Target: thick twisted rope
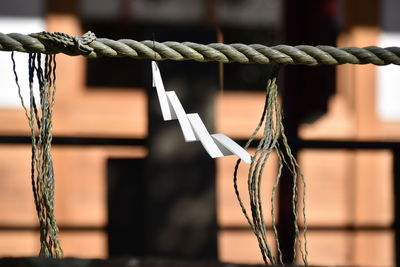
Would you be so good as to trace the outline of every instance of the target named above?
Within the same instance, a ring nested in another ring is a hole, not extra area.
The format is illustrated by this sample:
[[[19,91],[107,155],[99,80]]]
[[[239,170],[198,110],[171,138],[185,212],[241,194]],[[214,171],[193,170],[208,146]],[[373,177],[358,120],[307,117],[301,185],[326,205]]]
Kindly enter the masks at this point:
[[[383,48],[375,46],[370,46],[361,48],[355,47],[342,47],[301,45],[297,46],[281,45],[270,47],[259,44],[244,45],[239,43],[235,44],[212,43],[207,45],[190,42],[178,42],[170,41],[162,43],[148,40],[142,41],[127,39],[114,40],[103,38],[96,38],[92,32],[88,32],[82,36],[76,37],[63,33],[56,33],[42,32],[26,35],[18,33],[0,34],[0,51],[13,51],[49,54],[64,53],[70,55],[83,55],[90,58],[105,57],[128,57],[141,59],[164,60],[193,60],[201,62],[216,61],[227,63],[235,62],[240,63],[278,64],[283,65],[292,64],[313,66],[320,65],[362,64],[386,65],[391,64],[400,65],[400,47],[391,47]]]

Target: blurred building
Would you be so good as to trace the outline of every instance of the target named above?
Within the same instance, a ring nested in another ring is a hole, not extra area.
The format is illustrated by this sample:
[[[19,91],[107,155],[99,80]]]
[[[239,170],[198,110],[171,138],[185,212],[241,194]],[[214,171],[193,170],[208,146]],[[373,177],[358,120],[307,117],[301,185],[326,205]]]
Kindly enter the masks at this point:
[[[129,256],[153,256],[219,259],[223,261],[257,263],[262,261],[257,243],[242,214],[233,191],[232,174],[236,158],[230,157],[211,161],[199,145],[184,143],[177,124],[162,122],[152,89],[149,61],[109,58],[91,60],[57,54],[57,96],[54,117],[53,136],[84,137],[128,138],[138,140],[138,146],[53,146],[56,180],[56,215],[61,231],[61,241],[66,256],[88,257]],[[48,0],[14,1],[3,0],[0,5],[0,32],[30,33],[45,30],[80,35],[92,29],[98,37],[141,40],[243,43],[332,45],[343,46],[398,46],[400,21],[396,15],[399,5],[396,0],[326,0],[322,1],[236,0],[92,0],[56,1]],[[310,265],[395,265],[393,222],[392,154],[386,150],[363,151],[302,149],[297,153],[307,181]],[[337,67],[286,67],[281,82],[286,127],[290,138],[341,140],[398,140],[400,132],[396,66],[345,65]],[[168,89],[177,91],[186,109],[191,112],[199,112],[211,131],[224,133],[233,138],[247,139],[257,124],[264,101],[264,92],[269,66],[186,62],[162,62],[160,66]],[[36,218],[30,184],[30,145],[0,144],[0,256],[20,256],[37,255],[39,247]],[[2,88],[0,102],[0,136],[29,135],[28,124],[21,109],[14,82],[9,53],[0,53]],[[27,87],[27,54],[18,55],[17,65],[22,86]],[[273,157],[265,176],[266,195],[268,200],[276,163]],[[246,170],[242,169],[242,188],[245,193]]]

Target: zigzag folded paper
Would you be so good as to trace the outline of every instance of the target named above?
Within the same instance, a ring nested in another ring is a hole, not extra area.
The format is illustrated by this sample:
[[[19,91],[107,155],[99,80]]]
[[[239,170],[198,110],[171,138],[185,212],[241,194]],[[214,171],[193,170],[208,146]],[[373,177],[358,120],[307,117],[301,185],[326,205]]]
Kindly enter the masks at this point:
[[[174,91],[165,91],[160,71],[156,62],[152,61],[153,85],[156,89],[160,105],[163,118],[166,121],[174,119],[178,119],[184,137],[186,142],[200,141],[205,149],[212,158],[221,157],[231,155],[236,155],[242,160],[247,163],[251,162],[251,155],[239,145],[227,136],[220,133],[210,135],[208,131],[200,117],[197,113],[193,113],[187,114]]]

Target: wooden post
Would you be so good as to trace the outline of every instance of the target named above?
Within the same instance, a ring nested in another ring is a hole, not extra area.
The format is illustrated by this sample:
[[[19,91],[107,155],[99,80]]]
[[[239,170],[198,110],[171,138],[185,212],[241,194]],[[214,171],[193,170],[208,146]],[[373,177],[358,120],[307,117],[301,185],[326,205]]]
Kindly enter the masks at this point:
[[[149,152],[147,166],[147,227],[146,231],[148,256],[169,258],[198,260],[203,259],[217,260],[217,239],[215,169],[215,162],[206,152],[198,142],[185,143],[179,124],[176,120],[170,121],[164,121],[161,114],[160,105],[154,88],[148,88],[149,109]],[[213,104],[215,93],[218,87],[218,63],[198,63],[190,61],[174,62],[159,62],[159,66],[166,90],[172,90],[176,92],[187,113],[199,113],[209,131],[213,133]],[[215,42],[215,31],[202,28],[191,28],[163,27],[147,33],[151,36],[155,33],[157,41],[175,40],[180,41],[189,40],[204,43]],[[147,85],[151,86],[151,78],[149,74]]]
[[[334,93],[335,89],[335,68],[327,66],[313,68],[301,66],[289,66],[285,68],[283,89],[283,102],[285,131],[289,141],[298,139],[298,127],[302,121],[315,118],[327,111],[327,102],[330,95]],[[334,17],[336,14],[336,0],[328,0],[318,1],[308,0],[302,1],[290,0],[286,0],[284,12],[285,26],[285,43],[291,45],[299,45],[304,44],[315,45],[320,44],[335,45],[336,39],[336,33],[334,27]],[[279,198],[279,221],[278,226],[279,236],[284,263],[291,263],[295,260],[293,250],[295,232],[294,229],[294,216],[292,210],[292,198],[293,178],[289,170],[284,169],[282,175]],[[292,147],[293,156],[297,156],[298,148]]]

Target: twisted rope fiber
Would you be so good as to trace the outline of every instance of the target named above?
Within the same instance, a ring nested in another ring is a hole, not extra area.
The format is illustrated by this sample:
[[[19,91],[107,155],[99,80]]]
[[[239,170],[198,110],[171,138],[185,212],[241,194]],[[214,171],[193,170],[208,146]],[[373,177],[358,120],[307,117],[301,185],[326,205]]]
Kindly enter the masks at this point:
[[[90,58],[105,57],[128,57],[141,59],[164,60],[193,60],[201,62],[216,61],[227,63],[237,62],[245,64],[250,63],[287,65],[292,64],[313,66],[320,65],[361,64],[386,65],[391,64],[400,65],[400,47],[391,47],[383,48],[375,46],[370,46],[362,48],[354,47],[344,47],[340,48],[322,45],[318,46],[301,45],[297,46],[281,45],[270,47],[259,44],[248,45],[239,43],[234,44],[212,43],[207,45],[190,42],[177,42],[173,41],[159,42],[149,40],[139,41],[128,39],[113,40],[105,38],[98,38],[90,31],[82,36],[73,36],[63,33],[52,33],[46,32],[34,33],[27,35],[18,33],[0,34],[0,51],[12,51],[49,54],[64,53],[70,55],[83,55]]]
[[[41,246],[39,256],[60,258],[63,254],[58,236],[59,232],[54,213],[54,172],[51,154],[51,143],[52,137],[51,133],[52,127],[52,112],[55,101],[55,94],[56,90],[55,83],[56,77],[55,73],[56,69],[55,55],[46,55],[44,66],[44,70],[42,69],[41,54],[30,54],[28,63],[29,69],[29,90],[30,94],[29,105],[29,111],[21,94],[21,88],[18,81],[18,77],[15,66],[14,53],[11,56],[13,64],[13,69],[19,96],[31,129],[32,147],[31,172],[31,179],[35,205],[39,220],[40,228],[40,240]],[[39,85],[40,105],[38,109],[35,101],[34,92],[34,76],[36,76]]]
[[[292,154],[285,135],[283,126],[281,110],[278,100],[278,93],[276,79],[280,68],[276,68],[274,73],[267,83],[266,96],[265,102],[261,118],[256,128],[249,139],[244,148],[248,148],[263,125],[264,125],[263,134],[258,144],[252,160],[249,170],[247,183],[250,201],[250,206],[251,218],[249,215],[246,207],[238,189],[238,172],[241,160],[239,159],[235,165],[233,179],[235,193],[243,213],[247,221],[251,227],[257,239],[263,259],[266,264],[283,264],[275,218],[275,198],[278,187],[283,166],[286,165],[293,177],[293,195],[292,202],[294,219],[295,238],[293,250],[295,257],[298,248],[304,264],[307,265],[307,256],[308,256],[306,235],[307,233],[305,209],[305,201],[306,187],[304,177],[301,172],[298,163]],[[274,151],[277,155],[279,164],[278,171],[272,188],[271,199],[271,211],[272,225],[277,249],[278,259],[273,255],[266,233],[266,224],[264,220],[263,207],[261,195],[261,190],[263,174],[268,160]],[[301,180],[303,189],[301,197],[303,206],[302,213],[302,217],[304,225],[303,238],[304,236],[304,249],[300,237],[300,233],[298,223],[299,219],[298,212],[298,181],[299,176]],[[284,150],[281,149],[278,141],[282,136]]]

